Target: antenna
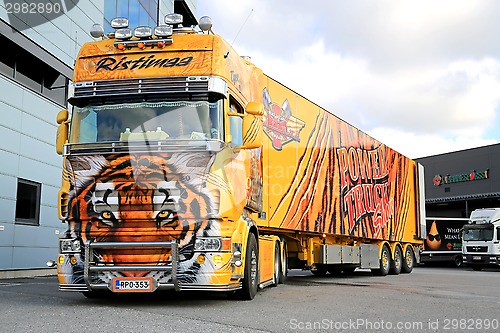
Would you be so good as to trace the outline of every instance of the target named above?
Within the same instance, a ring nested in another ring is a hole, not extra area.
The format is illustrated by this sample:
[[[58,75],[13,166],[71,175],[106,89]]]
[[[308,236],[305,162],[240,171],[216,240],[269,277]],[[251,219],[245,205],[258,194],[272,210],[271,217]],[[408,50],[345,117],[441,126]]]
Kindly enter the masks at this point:
[[[247,22],[253,11],[253,9],[252,8],[246,19],[241,26],[233,40],[231,44],[230,43],[230,48],[224,56],[224,58],[227,58],[232,48],[235,41],[239,35],[242,29],[245,25]]]

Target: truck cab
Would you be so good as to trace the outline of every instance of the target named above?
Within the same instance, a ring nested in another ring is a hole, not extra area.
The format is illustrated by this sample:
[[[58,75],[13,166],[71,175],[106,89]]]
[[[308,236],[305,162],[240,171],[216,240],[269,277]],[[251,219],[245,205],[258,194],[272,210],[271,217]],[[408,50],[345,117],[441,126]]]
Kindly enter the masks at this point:
[[[468,264],[474,270],[478,271],[488,266],[500,266],[500,208],[489,208],[485,209],[478,209],[473,211],[470,216],[469,223],[464,226],[462,236],[462,251],[464,259],[464,263]]]

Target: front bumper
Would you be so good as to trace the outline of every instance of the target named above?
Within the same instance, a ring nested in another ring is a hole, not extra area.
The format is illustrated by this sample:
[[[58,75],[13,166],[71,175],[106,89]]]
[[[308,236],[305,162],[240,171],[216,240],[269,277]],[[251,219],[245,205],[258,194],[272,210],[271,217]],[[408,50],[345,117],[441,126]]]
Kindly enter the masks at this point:
[[[477,265],[500,266],[500,255],[488,255],[470,254],[466,254],[462,257],[464,257],[464,263],[470,265]]]
[[[153,278],[153,286],[152,291],[159,290],[174,290],[181,291],[186,290],[209,291],[233,291],[241,288],[241,277],[230,270],[217,270],[201,279],[191,279],[190,270],[186,275],[185,268],[191,266],[179,261],[179,246],[175,240],[170,242],[86,242],[83,255],[60,255],[65,258],[64,263],[69,267],[69,257],[77,257],[77,267],[76,271],[80,271],[80,278],[75,278],[74,274],[75,268],[65,271],[61,265],[58,266],[59,272],[59,290],[66,291],[86,292],[104,290],[113,290],[113,277],[121,277],[123,273],[138,272],[148,272],[147,277]],[[163,265],[125,264],[100,263],[95,254],[100,249],[119,249],[124,251],[137,250],[146,250],[166,251],[171,253],[171,259]],[[197,254],[205,257],[208,267],[216,268],[211,261],[212,256],[209,252],[205,254]],[[226,260],[230,254],[226,252],[225,256]],[[227,263],[219,266],[228,267]],[[193,260],[198,256],[193,255]],[[206,269],[200,269],[200,271],[206,271]],[[206,273],[200,272],[200,276]]]

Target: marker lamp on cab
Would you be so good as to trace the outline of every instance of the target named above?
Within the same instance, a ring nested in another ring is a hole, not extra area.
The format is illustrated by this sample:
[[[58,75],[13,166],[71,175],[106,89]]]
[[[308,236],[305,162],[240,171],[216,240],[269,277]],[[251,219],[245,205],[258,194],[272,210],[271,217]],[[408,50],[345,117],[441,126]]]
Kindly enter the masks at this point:
[[[152,28],[148,26],[141,26],[134,29],[134,36],[138,38],[148,38],[152,36]]]

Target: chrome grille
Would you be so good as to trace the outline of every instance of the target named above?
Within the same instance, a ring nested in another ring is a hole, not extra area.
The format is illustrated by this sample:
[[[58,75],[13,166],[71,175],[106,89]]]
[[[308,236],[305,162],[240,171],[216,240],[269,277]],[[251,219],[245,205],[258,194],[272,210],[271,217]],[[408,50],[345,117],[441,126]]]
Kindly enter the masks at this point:
[[[167,77],[153,78],[131,79],[107,80],[84,82],[74,82],[74,98],[103,97],[136,94],[149,94],[172,93],[207,93],[209,86],[209,77],[205,76],[186,76],[182,77]]]
[[[467,251],[470,252],[486,252],[488,251],[488,247],[486,246],[467,246]]]

